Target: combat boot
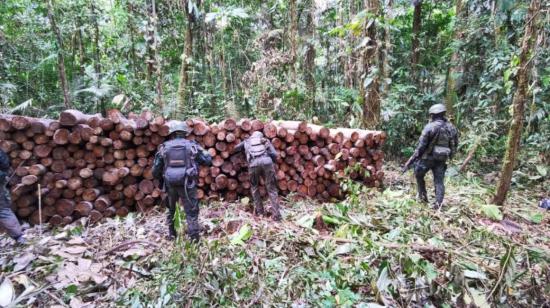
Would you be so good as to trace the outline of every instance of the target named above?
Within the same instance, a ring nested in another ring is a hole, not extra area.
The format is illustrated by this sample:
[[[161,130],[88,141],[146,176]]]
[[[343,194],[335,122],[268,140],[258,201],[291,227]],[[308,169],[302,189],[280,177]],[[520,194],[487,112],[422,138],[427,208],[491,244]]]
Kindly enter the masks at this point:
[[[21,245],[23,245],[27,243],[27,242],[23,236],[22,235],[20,236],[19,237],[14,239],[16,242],[16,244]]]
[[[279,210],[278,206],[273,206],[275,207],[272,207],[270,212],[271,212],[272,219],[275,221],[281,221],[282,218]]]
[[[195,243],[199,241],[200,237],[200,231],[201,229],[198,221],[192,220],[190,221],[188,221],[188,228],[187,232],[189,237],[191,241]]]
[[[417,193],[416,198],[417,201],[424,204],[428,204],[428,199],[426,194],[421,193]]]
[[[254,210],[254,215],[259,216],[265,216],[265,211],[263,205],[259,205],[261,206],[256,206]]]

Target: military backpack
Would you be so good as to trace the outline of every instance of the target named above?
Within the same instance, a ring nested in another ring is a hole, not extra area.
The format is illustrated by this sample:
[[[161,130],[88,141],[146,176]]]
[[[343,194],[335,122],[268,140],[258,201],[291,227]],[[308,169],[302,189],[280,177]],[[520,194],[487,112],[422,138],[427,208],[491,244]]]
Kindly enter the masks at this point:
[[[164,177],[165,183],[171,186],[181,186],[185,185],[187,179],[196,177],[198,173],[197,167],[194,162],[197,154],[197,148],[192,142],[184,139],[175,139],[165,143],[163,151],[164,165]]]
[[[245,148],[247,156],[247,161],[250,162],[255,159],[266,155],[267,153],[267,148],[265,144],[265,140],[263,138],[259,137],[251,137],[247,142]]]

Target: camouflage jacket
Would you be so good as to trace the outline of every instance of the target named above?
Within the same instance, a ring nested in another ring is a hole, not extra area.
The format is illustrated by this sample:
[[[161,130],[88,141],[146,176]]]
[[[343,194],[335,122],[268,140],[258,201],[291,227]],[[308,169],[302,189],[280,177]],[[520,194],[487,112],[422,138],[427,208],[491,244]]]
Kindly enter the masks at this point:
[[[266,147],[266,152],[267,156],[261,157],[256,158],[253,162],[250,162],[250,167],[252,167],[256,165],[263,165],[273,163],[275,163],[277,158],[277,153],[271,142],[267,139],[262,137],[262,141]],[[241,142],[234,148],[233,153],[244,151],[246,151],[246,144],[249,140],[247,139]]]
[[[154,177],[155,178],[162,182],[163,180],[163,175],[165,167],[164,156],[164,143],[159,148],[159,149],[155,155],[152,172]],[[212,159],[211,155],[207,152],[195,141],[191,141],[192,145],[196,147],[196,151],[197,155],[195,157],[195,163],[201,165],[205,165],[210,166],[212,163]]]
[[[10,169],[11,165],[10,164],[10,160],[8,156],[4,151],[0,150],[0,188],[4,188],[6,186],[8,177],[9,177]]]
[[[458,131],[446,118],[440,118],[442,119],[437,119],[429,123],[425,126],[419,139],[419,142],[413,155],[415,159],[419,158],[431,160],[431,153],[434,145],[438,145],[448,147],[451,149],[451,153],[450,157],[453,157],[457,150],[458,142]],[[440,140],[434,140],[444,128],[447,132],[449,138],[437,138]]]

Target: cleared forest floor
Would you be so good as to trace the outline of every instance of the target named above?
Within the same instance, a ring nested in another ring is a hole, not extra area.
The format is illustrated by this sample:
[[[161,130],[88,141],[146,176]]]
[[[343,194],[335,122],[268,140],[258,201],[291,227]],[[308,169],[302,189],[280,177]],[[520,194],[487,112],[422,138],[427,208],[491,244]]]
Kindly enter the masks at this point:
[[[110,219],[89,227],[85,221],[52,231],[31,228],[25,232],[29,245],[16,246],[4,235],[0,240],[0,264],[4,280],[0,300],[11,300],[19,305],[102,306],[204,306],[210,304],[225,306],[248,306],[271,305],[300,307],[311,306],[435,306],[472,304],[486,308],[488,302],[507,302],[513,305],[540,306],[550,301],[550,213],[537,207],[537,197],[544,194],[545,182],[527,191],[513,191],[503,212],[485,204],[491,194],[482,177],[455,176],[447,179],[447,204],[439,212],[415,201],[412,173],[403,176],[389,167],[386,178],[386,190],[382,192],[351,184],[348,188],[351,192],[347,200],[333,204],[320,204],[306,200],[284,202],[283,222],[275,223],[268,219],[259,219],[244,211],[244,204],[227,204],[216,202],[202,208],[201,221],[205,228],[204,237],[198,246],[183,241],[174,243],[166,240],[165,212],[159,210],[142,215],[132,214],[123,219]],[[7,298],[11,289],[14,298]]]

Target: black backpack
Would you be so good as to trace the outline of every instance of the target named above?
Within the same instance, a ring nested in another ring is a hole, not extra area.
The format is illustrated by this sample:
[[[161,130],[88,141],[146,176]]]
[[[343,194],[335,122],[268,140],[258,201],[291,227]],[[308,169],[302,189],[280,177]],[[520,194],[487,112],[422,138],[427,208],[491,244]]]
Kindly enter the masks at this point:
[[[176,139],[166,142],[163,150],[164,166],[164,177],[165,183],[171,186],[184,186],[186,182],[186,179],[192,179],[198,175],[197,166],[195,162],[197,151],[195,144],[185,139]]]

